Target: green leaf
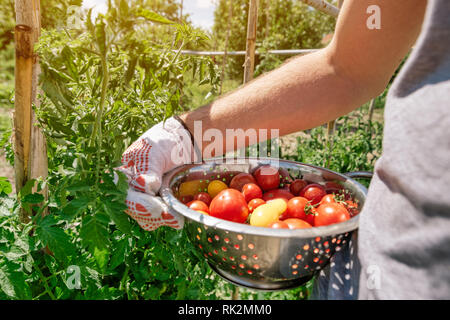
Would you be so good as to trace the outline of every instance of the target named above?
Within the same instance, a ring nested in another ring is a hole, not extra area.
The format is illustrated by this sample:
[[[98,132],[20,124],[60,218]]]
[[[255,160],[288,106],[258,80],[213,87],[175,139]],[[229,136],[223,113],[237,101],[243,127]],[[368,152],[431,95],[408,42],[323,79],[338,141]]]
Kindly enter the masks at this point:
[[[117,242],[114,247],[110,261],[110,269],[114,269],[118,267],[120,264],[124,263],[126,257],[129,251],[130,247],[130,243],[129,238],[123,238]]]
[[[4,193],[5,194],[7,195],[12,192],[12,188],[11,184],[7,179],[6,177],[0,177],[0,194]]]
[[[19,196],[22,198],[26,196],[27,195],[32,193],[32,189],[34,186],[36,181],[35,179],[32,179],[28,180],[19,192]]]
[[[117,227],[121,231],[126,234],[131,234],[131,224],[128,218],[128,215],[123,211],[127,209],[126,203],[122,202],[104,200],[103,202],[103,206],[106,212]]]
[[[142,9],[142,8],[138,10],[136,15],[139,17],[142,17],[150,21],[163,24],[174,24],[176,23],[164,17],[153,11],[146,9]]]
[[[87,197],[80,197],[71,201],[63,208],[62,213],[63,217],[67,220],[71,220],[75,218],[78,214],[87,209],[90,204],[90,203],[94,200]]]
[[[0,266],[0,289],[10,298],[15,299],[19,299],[23,300],[32,298],[30,287],[26,281],[26,277],[24,273],[20,270],[20,266],[18,264],[11,262],[6,262]]]
[[[28,194],[22,198],[22,202],[24,202],[30,204],[38,204],[44,201],[45,199],[43,195],[38,193],[31,193],[33,194]]]
[[[109,244],[109,234],[106,223],[104,222],[105,218],[101,216],[103,214],[97,212],[96,214],[92,215],[88,215],[83,218],[81,227],[80,232],[80,236],[82,240],[83,245],[86,246],[91,253],[94,254],[96,248],[102,250],[107,248]]]
[[[65,233],[61,226],[57,225],[58,222],[54,216],[49,215],[38,221],[36,231],[37,236],[43,243],[43,244],[48,246],[50,250],[54,253],[55,258],[61,261],[66,261],[69,257],[73,257],[75,254],[75,248],[73,244],[69,235]]]
[[[109,252],[107,248],[99,249],[97,246],[96,248],[95,246],[93,255],[97,265],[102,272],[104,272],[108,263],[109,259]]]

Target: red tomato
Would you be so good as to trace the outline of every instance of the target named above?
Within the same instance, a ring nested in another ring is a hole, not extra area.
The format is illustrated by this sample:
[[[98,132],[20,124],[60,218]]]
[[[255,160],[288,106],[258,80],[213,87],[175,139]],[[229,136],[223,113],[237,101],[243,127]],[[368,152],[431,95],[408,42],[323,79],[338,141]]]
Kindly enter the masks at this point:
[[[216,196],[212,200],[209,208],[210,216],[226,220],[240,223],[244,223],[247,219],[249,212],[249,210],[243,194],[235,189],[228,188],[228,189],[223,190]]]
[[[247,203],[252,200],[258,198],[262,198],[263,194],[261,188],[257,185],[254,183],[247,183],[249,184],[245,184],[242,188],[242,192]]]
[[[289,229],[296,229],[311,228],[312,226],[304,220],[295,218],[291,218],[283,221],[285,223],[288,225]]]
[[[326,194],[321,200],[319,203],[321,204],[326,203],[336,203],[335,195],[333,194]]]
[[[240,173],[235,176],[234,176],[229,185],[229,187],[235,189],[239,191],[242,191],[242,189],[245,184],[252,183],[256,183],[255,179],[251,174],[247,173]]]
[[[301,219],[307,222],[311,225],[315,224],[314,223],[314,215],[311,211],[312,207],[311,207],[309,202],[306,198],[300,197],[295,197],[288,200],[287,210],[285,214],[280,219],[282,220],[290,218],[294,218]]]
[[[318,184],[310,184],[308,185],[302,189],[299,195],[311,201],[311,204],[314,205],[320,202],[320,201],[326,194],[325,188],[322,186]]]
[[[209,213],[209,208],[207,204],[202,201],[198,200],[193,200],[186,204],[189,208],[193,210],[206,212]]]
[[[307,186],[307,182],[305,180],[299,179],[295,179],[290,185],[290,191],[294,196],[298,196],[303,188]]]
[[[209,206],[211,202],[212,199],[210,195],[206,192],[200,192],[194,196],[194,200],[198,200],[202,201],[207,205]]]
[[[285,189],[273,189],[275,190],[271,190],[264,193],[262,198],[266,201],[275,200],[273,199],[281,198],[285,199],[288,201],[295,196]]]
[[[346,208],[342,205],[338,203],[325,203],[320,205],[317,209],[317,215],[315,216],[314,223],[316,227],[329,225],[346,221],[350,219],[350,215]]]
[[[262,190],[266,191],[278,188],[278,187],[280,183],[280,175],[277,169],[269,165],[265,165],[260,167],[255,171],[253,175],[256,180],[257,184],[261,187]]]
[[[181,202],[184,204],[186,204],[195,199],[193,197],[192,195],[183,195],[185,196],[181,196],[179,200]]]
[[[259,198],[255,198],[257,199],[253,199],[248,202],[248,207],[251,214],[258,206],[259,206],[266,203],[265,201]]]
[[[271,223],[267,226],[270,228],[279,229],[288,229],[289,227],[289,226],[286,222],[282,221],[276,221]]]

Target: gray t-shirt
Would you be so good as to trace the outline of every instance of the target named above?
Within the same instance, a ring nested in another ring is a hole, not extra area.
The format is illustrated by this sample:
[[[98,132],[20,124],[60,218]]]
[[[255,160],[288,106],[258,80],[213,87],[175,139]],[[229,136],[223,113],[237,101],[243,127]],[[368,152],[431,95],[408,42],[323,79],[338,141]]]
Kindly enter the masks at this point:
[[[360,225],[358,233],[350,243],[348,248],[334,257],[331,267],[319,276],[315,293],[317,299],[450,299],[450,11],[450,0],[429,0],[427,11],[421,34],[412,53],[389,92],[385,109],[385,125],[382,156],[377,162],[365,205],[360,215]]]

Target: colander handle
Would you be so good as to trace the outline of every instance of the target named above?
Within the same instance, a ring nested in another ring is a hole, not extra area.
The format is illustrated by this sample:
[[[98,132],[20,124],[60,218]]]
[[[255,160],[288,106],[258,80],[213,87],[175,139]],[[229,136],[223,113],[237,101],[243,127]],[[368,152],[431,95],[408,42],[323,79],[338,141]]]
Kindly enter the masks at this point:
[[[352,179],[358,178],[362,178],[371,179],[373,176],[373,172],[363,171],[357,171],[353,172],[348,172],[343,174]]]

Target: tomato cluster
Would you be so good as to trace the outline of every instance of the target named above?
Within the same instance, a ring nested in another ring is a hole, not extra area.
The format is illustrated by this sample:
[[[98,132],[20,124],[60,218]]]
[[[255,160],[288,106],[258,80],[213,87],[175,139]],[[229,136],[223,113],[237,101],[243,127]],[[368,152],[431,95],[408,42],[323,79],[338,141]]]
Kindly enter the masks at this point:
[[[349,193],[339,184],[332,182],[328,182],[324,184],[312,183],[302,179],[292,179],[284,169],[277,169],[268,165],[259,167],[252,173],[238,173],[227,183],[226,179],[209,181],[205,180],[195,180],[182,183],[179,188],[179,195],[178,199],[192,209],[214,217],[239,223],[247,223],[253,226],[277,228],[295,229],[317,227],[343,222],[359,213],[358,203],[352,199]]]

